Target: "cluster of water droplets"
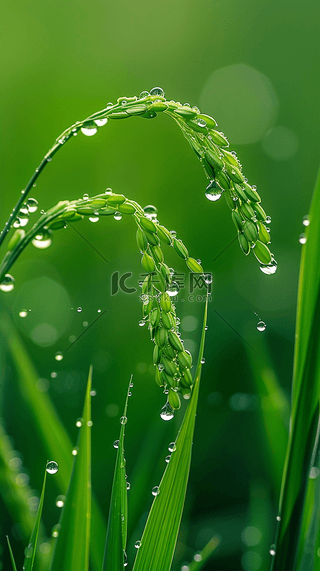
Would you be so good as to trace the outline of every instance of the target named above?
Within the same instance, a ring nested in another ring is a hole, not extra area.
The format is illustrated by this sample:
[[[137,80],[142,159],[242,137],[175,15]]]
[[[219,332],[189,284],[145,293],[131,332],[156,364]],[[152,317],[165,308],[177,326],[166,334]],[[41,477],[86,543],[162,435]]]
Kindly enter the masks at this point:
[[[307,236],[305,232],[304,232],[300,234],[299,239],[299,243],[303,245],[304,244],[307,242]],[[308,227],[310,223],[310,220],[309,215],[305,215],[303,218],[302,222],[303,226]]]

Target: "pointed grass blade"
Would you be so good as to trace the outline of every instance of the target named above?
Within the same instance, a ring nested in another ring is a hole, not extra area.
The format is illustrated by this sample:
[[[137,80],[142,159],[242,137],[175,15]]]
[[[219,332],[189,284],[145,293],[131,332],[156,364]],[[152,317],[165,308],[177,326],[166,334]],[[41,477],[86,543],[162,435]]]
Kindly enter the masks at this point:
[[[17,569],[14,558],[11,546],[10,541],[8,536],[6,536],[9,550],[11,562],[12,562],[13,571],[17,571]]]
[[[201,371],[201,360],[203,356],[205,336],[205,329],[207,318],[207,303],[206,301],[199,354],[192,393],[176,442],[176,449],[172,454],[159,486],[159,493],[154,499],[142,537],[141,544],[136,556],[133,571],[169,571],[171,566],[180,525],[183,509],[190,467],[193,437]]]
[[[33,567],[36,550],[37,543],[42,512],[46,481],[47,472],[45,471],[42,489],[39,504],[35,521],[32,533],[30,538],[29,543],[25,551],[25,557],[23,567],[23,571],[32,571]]]
[[[39,436],[46,451],[47,456],[56,459],[59,464],[59,471],[56,475],[56,479],[62,493],[65,494],[69,481],[72,468],[72,443],[59,418],[48,394],[37,390],[37,382],[39,377],[29,356],[23,344],[8,315],[2,312],[0,318],[0,330],[11,355],[13,363],[19,376],[18,388],[26,404],[29,408]],[[94,571],[100,571],[102,562],[106,531],[103,517],[95,499],[92,497],[92,537],[90,549],[91,560]]]
[[[59,533],[53,555],[50,571],[88,571],[89,565],[89,550],[90,530],[91,508],[91,404],[90,395],[92,376],[92,365],[89,372],[85,401],[82,418],[83,420],[78,439],[78,451],[76,456],[74,456],[74,463],[69,486],[66,495],[66,499],[61,516],[59,528]]]
[[[310,211],[310,225],[307,229],[307,242],[303,247],[300,270],[298,297],[297,316],[291,415],[289,440],[283,476],[280,500],[280,513],[281,519],[277,533],[275,553],[272,566],[273,571],[295,571],[297,561],[297,553],[301,548],[300,544],[303,539],[300,533],[311,460],[316,439],[319,416],[320,370],[320,266],[319,262],[320,256],[320,171],[319,171]]]
[[[131,377],[125,403],[123,415],[120,420],[121,426],[114,473],[111,496],[108,521],[106,539],[103,567],[103,571],[122,571],[124,567],[126,557],[125,553],[127,538],[127,488],[125,464],[124,451],[124,443],[125,427],[127,416],[128,399],[132,377]]]
[[[200,570],[218,547],[221,541],[221,539],[218,535],[214,535],[208,542],[200,553],[195,554],[194,559],[191,563],[187,565],[188,571],[200,571]]]

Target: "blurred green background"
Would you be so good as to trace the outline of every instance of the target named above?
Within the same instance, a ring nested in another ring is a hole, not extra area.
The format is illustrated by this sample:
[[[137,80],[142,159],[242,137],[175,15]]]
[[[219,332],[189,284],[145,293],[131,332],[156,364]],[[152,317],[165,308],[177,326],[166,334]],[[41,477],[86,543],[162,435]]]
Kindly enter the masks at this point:
[[[238,154],[250,183],[257,185],[266,213],[271,216],[272,249],[279,266],[274,277],[262,274],[253,255],[245,258],[235,241],[216,261],[216,256],[235,238],[235,231],[225,199],[213,204],[204,197],[206,180],[198,160],[173,121],[163,115],[150,122],[139,118],[110,122],[91,139],[80,134],[52,159],[31,194],[44,211],[60,200],[98,194],[109,187],[145,205],[157,205],[160,223],[175,231],[214,279],[191,474],[174,569],[180,569],[215,533],[221,536],[221,548],[204,569],[263,571],[269,568],[285,445],[288,416],[284,399],[289,398],[293,355],[295,313],[303,215],[307,214],[319,160],[319,7],[317,1],[296,2],[208,1],[145,2],[59,2],[45,4],[35,1],[3,4],[1,41],[2,97],[1,103],[2,149],[1,228],[35,168],[61,131],[121,96],[131,96],[160,85],[168,98],[196,105],[215,118]],[[97,395],[93,400],[93,486],[103,510],[107,513],[114,459],[113,441],[118,437],[119,422],[129,376],[133,372],[135,384],[129,406],[126,447],[128,477],[132,484],[129,497],[129,513],[132,537],[128,556],[132,558],[132,542],[139,538],[152,497],[149,490],[160,480],[168,443],[174,438],[179,419],[165,425],[158,415],[165,398],[153,381],[152,348],[146,329],[138,327],[141,311],[139,293],[111,295],[111,276],[114,271],[134,273],[127,284],[137,288],[141,267],[134,236],[134,223],[130,218],[117,221],[107,218],[95,224],[85,220],[76,227],[108,261],[103,261],[71,227],[56,233],[51,248],[42,252],[29,245],[12,271],[17,283],[13,292],[1,295],[1,311],[9,314],[39,374],[38,390],[49,393],[72,440],[76,442],[76,418],[80,416],[89,364],[94,366],[93,382]],[[46,454],[37,434],[31,410],[19,391],[19,378],[3,337],[1,345],[1,416],[26,476],[18,481],[39,492]],[[183,337],[195,357],[197,352],[203,303],[189,300],[187,290],[180,291],[177,307]],[[4,535],[10,534],[16,553],[27,540],[1,498],[1,569],[9,569]],[[44,521],[48,537],[60,514],[54,503],[57,492],[53,477],[48,483]],[[134,505],[134,493],[142,474],[134,474],[134,466],[146,444],[146,435],[154,435],[142,472],[147,487],[138,505]],[[61,363],[54,360],[55,352],[65,350],[98,315],[98,308],[107,312],[66,353]],[[184,267],[169,250],[168,261],[183,273]],[[257,315],[268,324],[265,333],[256,331]],[[22,308],[31,310],[25,319],[18,316]]]

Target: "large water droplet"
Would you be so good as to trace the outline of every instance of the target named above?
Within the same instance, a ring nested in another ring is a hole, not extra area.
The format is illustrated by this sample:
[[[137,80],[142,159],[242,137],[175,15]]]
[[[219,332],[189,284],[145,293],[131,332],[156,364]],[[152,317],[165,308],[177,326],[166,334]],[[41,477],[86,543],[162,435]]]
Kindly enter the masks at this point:
[[[152,495],[155,496],[159,495],[160,492],[159,487],[160,486],[154,486],[152,489]]]
[[[45,249],[49,247],[52,243],[52,240],[49,233],[48,232],[44,232],[36,235],[34,239],[32,240],[32,244],[39,249]]]
[[[29,213],[33,213],[37,210],[38,206],[38,202],[37,200],[33,198],[29,198],[27,201],[27,205]]]
[[[222,190],[221,188],[215,180],[211,180],[209,184],[206,188],[205,195],[207,199],[211,201],[215,201],[219,200],[222,194]]]
[[[14,288],[15,279],[10,274],[6,274],[1,283],[0,284],[0,290],[4,292],[9,292],[13,290]]]
[[[95,124],[99,127],[103,126],[108,122],[108,118],[100,118],[102,119],[98,119],[94,120]]]
[[[175,442],[171,442],[168,447],[169,452],[174,453],[172,452],[176,451],[176,446]]]
[[[55,356],[55,360],[58,361],[64,360],[63,359],[63,353],[60,351],[58,351]]]
[[[92,136],[96,134],[98,130],[97,127],[93,121],[89,123],[87,123],[81,127],[81,131],[84,135],[88,136]]]
[[[25,309],[24,309],[20,311],[19,314],[20,317],[24,318],[28,315],[28,311]]]
[[[276,518],[277,521],[281,521],[281,517],[279,514]]]
[[[198,126],[202,127],[206,127],[207,124],[205,120],[201,118],[197,121]]]
[[[119,440],[115,440],[113,444],[113,447],[117,449],[119,446]]]
[[[20,213],[23,214],[28,215],[29,210],[28,209],[26,202],[20,209]]]
[[[64,505],[66,498],[64,495],[58,495],[56,499],[55,503],[58,508],[62,508]]]
[[[201,364],[205,364],[205,358],[202,358],[201,360]]]
[[[167,421],[171,420],[174,416],[174,411],[168,402],[162,407],[162,408],[160,412],[160,416],[162,420]]]
[[[308,225],[309,227],[310,221],[309,215],[305,215],[303,218],[302,224],[307,227]]]
[[[125,425],[127,422],[127,418],[126,416],[122,416],[120,419],[120,423],[123,425]]]
[[[141,541],[139,540],[137,541],[136,541],[134,545],[136,549],[139,549],[141,545]]]
[[[89,216],[89,221],[93,223],[95,223],[99,221],[99,215],[94,214],[93,216]]]
[[[57,463],[58,462],[52,461],[48,461],[46,467],[46,471],[50,474],[56,474],[58,471],[59,467]]]
[[[156,207],[152,205],[148,205],[143,208],[143,209],[147,217],[151,219],[156,219],[157,217],[158,211]]]
[[[165,95],[164,90],[160,87],[155,87],[150,90],[150,95],[154,96],[155,95],[161,96],[164,97]]]
[[[167,457],[166,455],[165,462],[168,463],[169,463],[169,462],[171,458],[171,457],[169,454]]]
[[[81,427],[83,422],[83,418],[79,417],[76,421],[76,427],[80,428]]]
[[[72,451],[72,455],[75,456],[78,454],[78,449],[76,446]]]
[[[265,331],[266,327],[266,323],[261,320],[257,323],[257,330],[261,332]]]
[[[179,291],[179,286],[177,282],[172,282],[168,287],[166,291],[170,297],[173,297],[177,295]]]
[[[146,325],[146,321],[144,320],[140,320],[139,322],[139,326],[142,327]]]
[[[78,307],[77,310],[78,313],[81,313],[82,311],[82,307]]]
[[[29,219],[28,215],[21,213],[21,210],[19,213],[18,219],[20,223],[20,226],[23,227],[27,225],[29,221]]]
[[[122,219],[122,215],[121,213],[117,211],[116,213],[115,211],[114,218],[114,219],[118,221]]]
[[[202,555],[199,553],[198,553],[194,555],[194,561],[199,562],[202,560]]]
[[[151,94],[147,91],[142,91],[139,96],[139,98],[144,98],[149,96]]]
[[[277,271],[277,263],[274,259],[270,264],[264,265],[260,265],[260,270],[267,275],[271,275],[276,273],[275,272]]]
[[[208,273],[210,274],[205,274],[204,277],[204,282],[208,285],[210,285],[212,282],[213,281],[212,274]]]
[[[300,244],[305,244],[307,242],[307,238],[305,233],[301,233],[303,234],[300,234],[299,239]]]

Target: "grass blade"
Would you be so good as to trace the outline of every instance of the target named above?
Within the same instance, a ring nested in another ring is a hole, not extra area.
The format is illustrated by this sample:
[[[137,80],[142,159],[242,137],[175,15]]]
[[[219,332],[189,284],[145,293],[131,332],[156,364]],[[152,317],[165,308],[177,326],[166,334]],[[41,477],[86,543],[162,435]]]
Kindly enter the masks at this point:
[[[125,464],[124,451],[124,439],[128,400],[132,376],[131,376],[123,413],[120,432],[119,442],[117,452],[110,504],[104,558],[103,567],[103,571],[122,571],[124,566],[126,556],[125,553],[127,538],[127,488]]]
[[[38,508],[33,530],[30,539],[29,543],[25,551],[25,557],[23,567],[23,571],[32,571],[33,567],[36,550],[37,543],[42,512],[46,481],[47,472],[45,471],[42,489]]]
[[[159,494],[155,498],[151,508],[134,564],[133,571],[169,571],[173,557],[181,520],[190,468],[193,437],[201,371],[201,360],[203,355],[205,336],[205,327],[207,319],[207,302],[204,315],[199,355],[192,395],[181,426],[176,442],[176,449],[173,453],[165,471],[159,487]]]
[[[74,464],[64,507],[61,516],[59,534],[53,555],[50,571],[88,571],[89,563],[89,550],[90,530],[91,508],[91,404],[90,395],[92,375],[92,365],[89,372],[84,408],[82,416],[83,420],[79,435],[78,444],[78,452],[74,459]]]
[[[59,471],[55,476],[61,492],[65,494],[71,474],[73,457],[71,453],[73,447],[71,441],[58,416],[48,394],[38,391],[37,386],[38,375],[28,354],[19,336],[7,314],[2,312],[0,320],[0,330],[12,357],[13,363],[19,376],[18,388],[26,404],[31,412],[31,417],[36,426],[38,434],[46,451],[47,457],[56,459],[59,464]],[[101,570],[106,531],[105,524],[100,509],[93,497],[92,502],[92,537],[90,549],[92,565],[95,571]]]
[[[298,299],[295,352],[292,397],[292,408],[289,440],[284,470],[280,502],[280,511],[281,519],[278,530],[274,560],[272,567],[273,571],[293,571],[296,567],[296,560],[299,543],[304,540],[300,535],[300,530],[311,460],[316,439],[319,417],[320,367],[320,267],[319,263],[320,255],[320,170],[319,172],[311,205],[310,216],[310,226],[308,230],[308,240],[304,247],[301,260]]]
[[[221,541],[221,539],[218,535],[214,535],[210,540],[205,546],[201,552],[196,554],[193,561],[187,565],[188,571],[199,571],[205,564],[211,555],[212,555],[219,545]],[[182,569],[183,571],[183,566]]]
[[[8,536],[6,536],[9,550],[11,561],[12,563],[13,571],[17,571],[17,569],[14,558],[11,546],[10,541]]]

